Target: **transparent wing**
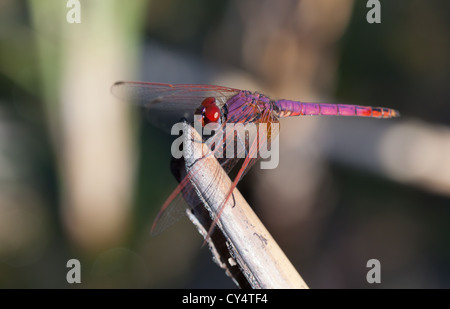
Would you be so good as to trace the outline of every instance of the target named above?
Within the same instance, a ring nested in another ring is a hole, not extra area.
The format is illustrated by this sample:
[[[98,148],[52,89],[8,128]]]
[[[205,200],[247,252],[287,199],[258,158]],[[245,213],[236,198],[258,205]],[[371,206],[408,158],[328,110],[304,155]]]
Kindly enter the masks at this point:
[[[114,84],[111,89],[112,94],[122,100],[130,101],[143,107],[148,110],[148,118],[151,123],[160,128],[168,132],[174,124],[184,118],[193,123],[193,118],[195,111],[206,97],[215,97],[217,105],[221,107],[226,103],[228,99],[237,94],[241,90],[227,87],[208,85],[182,84],[147,83],[145,82],[129,82],[119,81]]]
[[[202,202],[190,181],[190,177],[184,174],[181,179],[180,183],[171,195],[166,202],[168,205],[163,207],[156,217],[152,227],[152,235],[155,236],[161,233],[171,226],[186,215],[186,211],[189,210],[194,213],[198,207],[202,205]],[[212,183],[207,186],[207,190],[201,193],[203,198],[208,199],[212,197],[216,194],[215,183]],[[185,163],[183,161],[178,160],[171,162],[176,165]],[[184,168],[178,169],[174,166],[171,168],[176,168],[175,172],[184,171]],[[219,183],[223,181],[218,176],[214,178]],[[197,164],[202,164],[200,160]]]

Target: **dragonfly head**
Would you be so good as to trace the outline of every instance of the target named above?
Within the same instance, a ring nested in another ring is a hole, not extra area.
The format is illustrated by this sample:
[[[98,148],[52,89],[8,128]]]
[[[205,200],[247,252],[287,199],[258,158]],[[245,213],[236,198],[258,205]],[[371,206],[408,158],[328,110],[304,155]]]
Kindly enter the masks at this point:
[[[221,111],[219,107],[218,107],[216,103],[216,99],[213,97],[206,97],[202,102],[200,107],[196,110],[195,114],[200,115],[201,115],[202,123],[202,127],[206,126],[208,124],[220,124],[221,115]]]

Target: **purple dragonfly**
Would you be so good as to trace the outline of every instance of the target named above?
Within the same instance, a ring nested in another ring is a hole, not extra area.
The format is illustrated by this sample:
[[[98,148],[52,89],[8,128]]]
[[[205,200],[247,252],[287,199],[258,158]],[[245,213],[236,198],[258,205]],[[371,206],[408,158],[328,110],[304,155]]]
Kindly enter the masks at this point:
[[[279,123],[279,119],[285,117],[315,115],[356,116],[378,118],[391,118],[399,116],[399,112],[391,108],[340,104],[316,103],[311,103],[289,100],[274,100],[261,93],[213,85],[177,84],[150,83],[144,82],[127,82],[119,81],[112,86],[112,91],[115,96],[121,99],[135,102],[148,110],[149,120],[157,127],[168,130],[182,119],[193,124],[196,114],[203,127],[209,124],[214,124],[222,128],[228,124],[243,124],[254,123],[271,125]],[[233,181],[226,199],[222,202],[222,211],[238,182],[256,161],[260,158],[257,154],[259,149],[264,144],[260,141],[268,140],[278,134],[277,130],[269,129],[265,136],[259,136],[258,141],[247,145],[243,156],[237,155],[231,158],[217,158],[224,170],[228,173],[234,168],[241,158],[245,158]],[[186,198],[195,193],[190,181],[193,176],[188,173],[181,181],[164,203],[152,226],[152,233],[158,233],[177,219],[172,205],[181,205],[173,202],[180,193]],[[213,141],[219,151],[224,151],[225,137],[218,133],[209,138],[209,141]],[[212,228],[220,217],[221,211],[218,211],[208,234],[209,236]],[[208,194],[214,194],[214,184],[211,190]]]

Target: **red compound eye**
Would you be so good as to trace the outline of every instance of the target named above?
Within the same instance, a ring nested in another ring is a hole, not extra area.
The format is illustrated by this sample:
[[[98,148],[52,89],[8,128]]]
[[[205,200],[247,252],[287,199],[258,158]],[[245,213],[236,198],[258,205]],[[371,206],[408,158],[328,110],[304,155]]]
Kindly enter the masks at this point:
[[[207,97],[202,103],[202,107],[203,105],[205,108],[203,116],[205,117],[205,122],[208,123],[213,122],[217,122],[220,116],[220,111],[219,107],[215,104],[215,98],[211,97]]]
[[[210,105],[214,104],[215,106],[215,98],[213,97],[208,97],[204,99],[202,103],[202,106],[207,107]]]
[[[206,107],[205,112],[204,111],[205,116],[209,123],[210,122],[217,122],[217,121],[219,118],[220,112],[219,108],[215,105],[211,105],[211,106]]]

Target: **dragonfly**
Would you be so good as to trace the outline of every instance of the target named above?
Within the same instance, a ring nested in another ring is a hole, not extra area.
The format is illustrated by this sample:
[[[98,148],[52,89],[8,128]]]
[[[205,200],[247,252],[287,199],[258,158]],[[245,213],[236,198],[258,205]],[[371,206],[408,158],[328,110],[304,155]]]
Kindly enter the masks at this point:
[[[171,127],[182,120],[191,124],[198,123],[202,128],[212,124],[216,126],[216,132],[202,141],[216,146],[213,152],[225,151],[226,145],[225,140],[230,136],[225,136],[220,129],[230,124],[247,124],[251,123],[267,125],[269,129],[253,142],[241,137],[240,142],[246,144],[240,151],[232,156],[220,157],[216,159],[228,175],[233,168],[238,169],[227,195],[216,214],[206,237],[210,235],[212,230],[217,223],[224,208],[238,183],[248,171],[260,158],[257,151],[266,143],[279,134],[278,130],[273,128],[272,124],[278,124],[281,118],[312,115],[341,116],[355,116],[377,118],[392,118],[400,116],[397,110],[389,108],[342,104],[304,102],[284,99],[275,100],[261,93],[215,85],[187,84],[172,84],[148,82],[118,81],[111,88],[112,93],[120,99],[133,102],[143,107],[147,112],[148,118],[152,124],[166,131],[170,131]],[[192,200],[196,193],[191,182],[192,175],[188,172],[165,201],[156,217],[152,227],[152,234],[158,234],[177,220],[185,213],[186,204],[177,202],[181,199]],[[209,192],[202,193],[210,196],[214,195],[215,185],[211,183]],[[187,205],[187,207],[194,208],[199,205]]]

